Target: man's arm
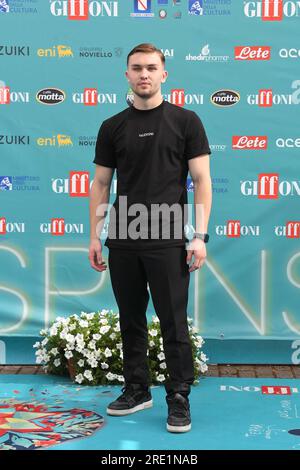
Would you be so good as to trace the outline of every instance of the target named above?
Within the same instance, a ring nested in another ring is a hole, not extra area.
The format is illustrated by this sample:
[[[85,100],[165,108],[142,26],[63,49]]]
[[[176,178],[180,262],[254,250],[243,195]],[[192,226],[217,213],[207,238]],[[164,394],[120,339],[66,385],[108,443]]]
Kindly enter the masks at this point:
[[[94,178],[90,193],[90,237],[89,258],[91,267],[98,271],[102,271],[106,269],[105,263],[102,259],[102,247],[100,239],[99,240],[102,231],[108,205],[109,199],[110,188],[113,175],[114,169],[100,165],[96,165],[96,169]],[[97,209],[101,204],[101,209],[99,215],[97,215]]]
[[[211,208],[212,202],[212,189],[210,173],[210,163],[208,153],[188,160],[189,171],[193,181],[194,187],[194,199],[195,221],[195,232],[205,233],[207,232]],[[204,264],[206,256],[206,247],[204,242],[199,239],[194,239],[189,243],[187,258],[187,263],[189,264],[194,254],[194,260],[189,270],[191,272],[199,268]]]

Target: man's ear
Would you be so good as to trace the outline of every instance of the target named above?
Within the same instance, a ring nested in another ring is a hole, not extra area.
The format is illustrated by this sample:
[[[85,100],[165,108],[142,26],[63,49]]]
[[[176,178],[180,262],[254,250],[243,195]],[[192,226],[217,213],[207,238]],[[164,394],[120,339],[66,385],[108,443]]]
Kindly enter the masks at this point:
[[[163,77],[161,81],[163,83],[167,82],[166,81],[168,76],[168,73],[165,69],[163,73]]]

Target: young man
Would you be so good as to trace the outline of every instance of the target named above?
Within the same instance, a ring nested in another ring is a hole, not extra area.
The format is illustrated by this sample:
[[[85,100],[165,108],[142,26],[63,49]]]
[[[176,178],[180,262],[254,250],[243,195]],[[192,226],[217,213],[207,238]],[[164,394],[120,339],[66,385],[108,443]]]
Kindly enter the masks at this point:
[[[90,199],[91,237],[89,255],[91,267],[100,272],[107,268],[103,260],[101,243],[99,238],[107,211],[98,208],[107,206],[113,173],[117,169],[117,195],[110,214],[109,235],[104,243],[109,249],[108,261],[113,291],[119,308],[120,324],[123,346],[123,364],[125,383],[122,395],[107,407],[108,415],[123,416],[152,406],[147,358],[147,327],[146,312],[149,299],[148,284],[156,312],[160,321],[169,380],[166,384],[168,411],[167,429],[171,432],[185,432],[191,430],[191,422],[188,396],[194,380],[193,360],[187,322],[188,287],[190,274],[204,264],[206,256],[205,243],[208,239],[207,229],[211,205],[211,183],[209,165],[209,144],[201,121],[195,113],[162,100],[161,85],[167,78],[164,54],[152,44],[139,44],[128,54],[126,76],[134,96],[133,105],[103,122],[99,130],[94,161],[96,168]],[[186,217],[181,215],[187,203],[186,181],[189,170],[194,184],[194,206],[203,210],[195,210],[196,228],[193,240],[188,244],[184,232]],[[158,205],[169,208],[169,214],[152,211]],[[137,206],[140,214],[136,223]]]

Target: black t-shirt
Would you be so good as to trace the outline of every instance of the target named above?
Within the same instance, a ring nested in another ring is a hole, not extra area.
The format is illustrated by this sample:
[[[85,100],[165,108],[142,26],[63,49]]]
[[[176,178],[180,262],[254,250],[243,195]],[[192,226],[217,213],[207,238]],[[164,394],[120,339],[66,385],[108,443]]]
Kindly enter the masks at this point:
[[[107,247],[142,249],[184,245],[187,241],[184,232],[184,226],[187,220],[186,215],[180,219],[179,225],[181,229],[174,234],[174,225],[176,221],[178,230],[179,212],[171,210],[168,216],[152,212],[153,204],[159,205],[164,203],[164,208],[176,205],[182,209],[187,202],[187,194],[186,183],[188,172],[188,160],[204,154],[211,154],[206,134],[202,122],[195,112],[179,107],[164,100],[160,105],[149,110],[139,110],[132,106],[104,121],[100,128],[97,139],[94,163],[116,169],[117,173],[117,196],[112,208],[115,212],[113,218],[111,210],[108,236],[105,243]],[[133,213],[124,213],[134,204],[142,204],[148,211],[148,220],[144,219],[147,212],[134,211],[138,206],[133,206]]]

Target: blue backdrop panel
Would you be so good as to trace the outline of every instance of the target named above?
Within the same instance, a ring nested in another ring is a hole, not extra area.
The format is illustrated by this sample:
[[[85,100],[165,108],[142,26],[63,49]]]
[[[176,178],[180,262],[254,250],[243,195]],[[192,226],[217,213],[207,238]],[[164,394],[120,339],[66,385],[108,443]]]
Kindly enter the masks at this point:
[[[125,78],[127,53],[139,42],[153,42],[165,53],[169,77],[163,88],[164,99],[197,112],[204,123],[212,150],[211,165],[213,188],[213,205],[209,229],[211,235],[206,266],[191,276],[189,313],[201,333],[209,342],[213,359],[271,361],[298,362],[300,265],[299,172],[299,115],[300,89],[298,36],[300,17],[299,1],[210,1],[161,0],[77,1],[1,0],[0,5],[0,267],[0,361],[19,362],[31,354],[31,349],[19,347],[19,340],[34,337],[58,315],[62,316],[105,308],[117,309],[111,288],[108,272],[99,275],[90,268],[87,257],[89,237],[88,216],[88,196],[94,173],[93,156],[97,132],[102,121],[127,107],[128,82]],[[193,202],[193,186],[190,177],[187,182],[189,201]],[[114,178],[110,203],[115,199],[116,182]],[[148,313],[155,311],[150,303]]]

